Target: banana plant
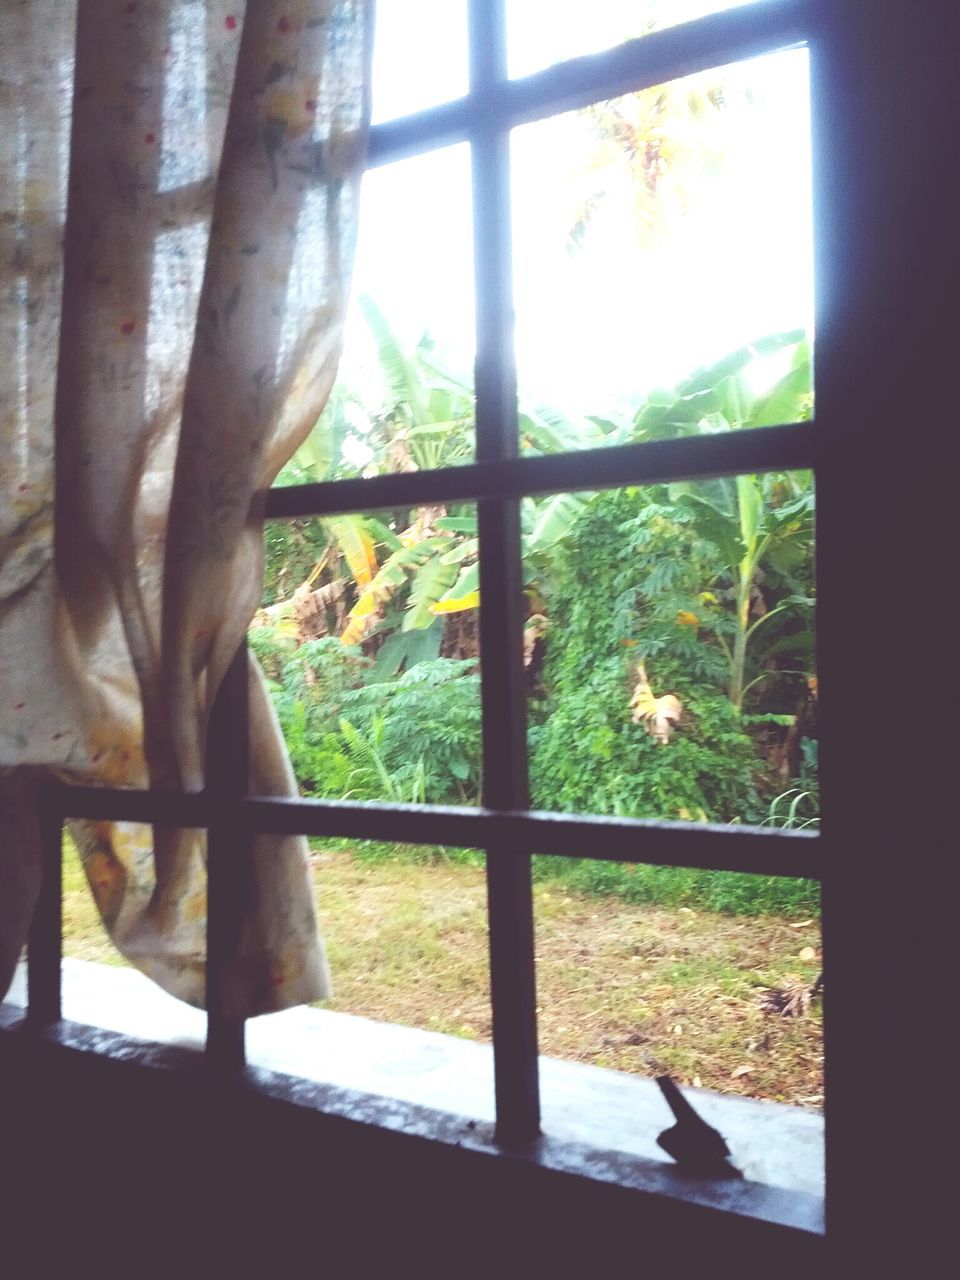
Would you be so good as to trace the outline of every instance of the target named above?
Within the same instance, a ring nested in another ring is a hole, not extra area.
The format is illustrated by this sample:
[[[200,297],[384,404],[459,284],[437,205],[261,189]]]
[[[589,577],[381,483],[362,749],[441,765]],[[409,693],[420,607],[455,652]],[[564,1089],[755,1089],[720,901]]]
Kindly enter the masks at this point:
[[[722,626],[711,627],[729,663],[729,700],[741,711],[745,694],[763,675],[747,683],[746,674],[751,647],[773,619],[789,610],[810,610],[814,600],[797,589],[768,610],[759,598],[758,579],[765,561],[783,574],[800,567],[812,546],[814,499],[809,474],[779,473],[765,476],[747,474],[700,484],[678,483],[667,486],[670,500],[694,514],[696,530],[718,549],[722,566],[716,578],[732,578],[733,616],[732,636],[725,636]],[[804,420],[810,413],[810,351],[800,332],[772,336],[737,352],[719,364],[688,379],[673,402],[649,406],[638,416],[638,429],[655,435],[708,434]],[[762,394],[752,393],[745,372],[756,355],[769,355],[794,346],[787,372]]]
[[[392,669],[438,652],[444,617],[479,606],[478,536],[474,516],[423,508],[401,533],[369,517],[347,516],[325,519],[323,528],[349,569],[357,597],[340,637],[345,645],[362,643],[375,622],[400,604],[399,626],[389,637],[377,659]],[[810,353],[801,331],[770,336],[743,347],[715,365],[695,372],[672,392],[654,392],[634,419],[619,423],[591,417],[573,420],[552,406],[521,404],[520,425],[525,452],[548,453],[622,442],[722,432],[802,419],[810,410]],[[719,551],[720,576],[733,580],[732,608],[705,620],[725,654],[729,670],[729,697],[739,709],[752,682],[747,680],[748,659],[757,646],[757,637],[776,615],[811,604],[800,592],[759,613],[757,579],[765,560],[797,560],[812,531],[812,495],[807,478],[743,476],[736,479],[668,486],[669,501],[688,511],[701,534]],[[471,389],[434,367],[428,342],[407,356],[373,300],[365,296],[359,303],[376,343],[387,390],[386,409],[370,426],[393,451],[390,464],[414,468],[451,464],[468,452],[473,406]],[[584,491],[523,503],[523,557],[528,586],[546,571],[595,495]],[[346,407],[351,393],[340,390],[294,463],[300,479],[322,480],[341,471],[344,442],[350,429]],[[751,367],[759,358],[788,357],[788,370],[762,395],[751,389]]]
[[[365,321],[376,344],[378,360],[386,389],[384,405],[371,419],[374,437],[379,436],[379,448],[374,450],[391,468],[426,470],[465,462],[472,453],[474,407],[472,387],[443,368],[434,353],[434,344],[427,335],[423,335],[412,353],[407,354],[373,298],[361,293],[358,302]]]
[[[345,644],[358,644],[387,605],[408,587],[401,629],[402,633],[431,628],[444,616],[476,609],[480,604],[477,523],[474,515],[439,515],[425,520],[421,511],[410,528],[390,539],[382,539],[390,552],[357,600],[341,638]],[[524,509],[523,556],[528,577],[534,576],[540,563],[567,536],[594,494],[585,492],[555,495],[539,503],[529,499]],[[543,409],[524,415],[522,420],[541,445],[560,448],[581,447],[594,442],[592,435],[585,440],[583,424],[574,423],[555,410]],[[603,431],[598,424],[591,429],[602,439]],[[401,654],[401,646],[392,646],[391,656]]]
[[[767,336],[744,345],[714,364],[697,370],[672,390],[653,390],[634,418],[635,440],[667,439],[721,432],[733,429],[775,425],[804,420],[809,416],[812,403],[810,349],[803,330],[797,329]],[[787,369],[769,389],[758,395],[752,388],[751,372],[761,360],[785,358],[789,361]]]
[[[480,603],[479,570],[479,540],[475,516],[443,516],[433,520],[427,536],[413,541],[408,530],[396,537],[394,547],[356,602],[341,637],[344,644],[360,643],[372,623],[403,589],[409,586],[400,632],[404,633],[433,627],[444,616],[476,609]],[[527,585],[536,574],[538,565],[569,535],[593,494],[559,494],[525,512],[530,528],[522,536],[522,549]]]
[[[475,608],[479,603],[479,586],[476,559],[478,544],[475,518],[440,516],[425,528],[416,522],[401,534],[391,536],[391,551],[358,598],[341,638],[344,644],[359,644],[374,620],[403,589],[409,587],[401,629],[404,633],[431,627],[440,615]],[[465,560],[472,561],[462,568]]]
[[[378,469],[430,469],[462,462],[472,453],[473,388],[441,367],[426,336],[411,353],[406,352],[374,300],[368,294],[359,296],[359,307],[376,345],[385,392],[380,409],[371,414],[352,390],[339,384],[324,415],[288,467],[286,481],[320,481],[343,472],[345,443],[351,431],[350,405],[370,423],[365,437]],[[324,531],[343,556],[356,588],[356,600],[340,638],[346,645],[361,643],[388,606],[403,596],[402,634],[430,630],[434,636],[444,616],[477,608],[479,604],[478,538],[474,517],[420,509],[407,529],[398,534],[370,517],[348,516],[323,521]],[[526,451],[536,453],[581,449],[628,438],[634,427],[629,421],[617,425],[598,418],[571,419],[550,405],[523,405],[521,427]],[[593,495],[567,493],[527,507],[523,554],[534,562],[561,542]],[[409,661],[424,648],[413,640],[392,645],[385,661]],[[377,548],[387,554],[378,564]]]
[[[349,430],[345,409],[350,394],[338,386],[314,428],[281,473],[280,484],[319,483],[332,478],[340,471],[343,463],[343,446]],[[311,578],[324,569],[333,574],[337,557],[343,560],[356,587],[361,590],[369,584],[378,569],[376,546],[383,533],[381,523],[364,516],[351,514],[332,517],[317,517],[327,545],[315,564]]]
[[[552,407],[525,406],[520,418],[527,450],[549,452],[645,438],[708,433],[794,420],[809,411],[809,351],[800,331],[771,336],[744,347],[710,368],[697,371],[672,394],[655,396],[633,422],[616,425],[597,419],[573,420]],[[430,628],[441,617],[479,606],[478,537],[473,515],[442,516],[424,526],[421,519],[387,545],[390,552],[358,599],[342,637],[345,643],[358,643],[387,604],[408,588],[401,632]],[[691,485],[670,486],[670,500],[691,505],[705,534],[722,550],[723,568],[737,576],[736,627],[732,642],[717,632],[730,664],[730,695],[736,706],[742,705],[748,645],[762,621],[751,622],[750,611],[760,561],[796,522],[812,515],[812,497],[802,484],[796,495],[799,507],[765,499],[763,479],[746,475],[735,482],[712,482],[695,493]],[[522,550],[528,585],[558,551],[595,495],[585,491],[525,502]],[[790,354],[790,368],[771,388],[759,396],[751,391],[746,371],[756,359],[780,353]],[[403,365],[394,360],[394,381],[411,386]],[[791,485],[789,478],[779,477],[780,490]],[[786,602],[764,617],[771,617],[789,606]]]
[[[742,711],[744,694],[761,676],[748,684],[745,677],[749,649],[761,630],[766,631],[774,618],[788,610],[811,609],[813,599],[795,592],[774,607],[752,614],[758,573],[764,559],[772,553],[788,551],[787,543],[803,541],[808,545],[812,537],[813,491],[805,485],[799,486],[789,476],[763,477],[750,474],[736,477],[736,504],[728,519],[732,525],[735,520],[741,555],[731,566],[735,585],[733,642],[729,646],[719,632],[718,637],[727,657],[730,669],[729,696],[735,708]],[[791,499],[781,506],[772,506],[769,497],[775,486],[781,490],[786,486],[792,486]]]
[[[403,468],[426,469],[461,461],[469,445],[467,428],[473,419],[472,391],[430,362],[431,343],[423,338],[413,354],[408,357],[373,299],[363,294],[358,303],[377,346],[379,364],[386,384],[386,408],[370,420],[371,432],[381,434],[381,461]],[[430,553],[434,544],[411,546],[409,538],[404,546],[386,525],[371,517],[354,514],[319,518],[329,547],[339,553],[354,584],[358,599],[342,638],[347,645],[361,641],[372,615],[407,579],[407,570],[417,571],[411,598],[411,617],[405,628],[428,626],[434,619],[428,610],[452,583],[457,574],[443,570]],[[362,413],[360,398],[343,384],[338,384],[323,415],[285,470],[282,483],[318,483],[344,473],[344,445],[352,429],[347,410],[351,402]],[[382,566],[378,561],[376,546],[385,546],[391,555]]]

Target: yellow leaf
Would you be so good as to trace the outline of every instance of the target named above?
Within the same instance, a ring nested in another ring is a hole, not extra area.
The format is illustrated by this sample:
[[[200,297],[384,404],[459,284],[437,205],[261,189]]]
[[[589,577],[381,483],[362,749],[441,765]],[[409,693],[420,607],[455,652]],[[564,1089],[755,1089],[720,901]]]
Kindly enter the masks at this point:
[[[347,625],[340,637],[342,643],[347,645],[360,643],[372,619],[377,616],[380,606],[390,600],[396,585],[385,579],[382,572],[361,594],[348,615]]]
[[[357,644],[362,640],[366,627],[363,619],[350,619],[340,637],[341,643],[346,646]]]
[[[330,524],[339,548],[347,562],[353,579],[359,587],[366,587],[376,575],[378,568],[374,540],[358,518],[348,516],[331,519]]]
[[[637,667],[638,678],[631,701],[634,723],[644,721],[648,730],[655,739],[662,744],[668,743],[673,724],[679,722],[682,712],[682,705],[676,695],[668,694],[654,698],[645,670],[644,664],[640,663]]]
[[[524,625],[523,638],[523,660],[525,668],[529,667],[533,659],[537,643],[544,635],[549,627],[549,620],[544,613],[535,613],[529,617]]]
[[[357,602],[351,610],[349,615],[350,619],[365,619],[375,612],[378,606],[378,593],[374,590],[367,590],[361,594]]]
[[[339,638],[342,644],[347,646],[361,643],[371,618],[376,614],[379,605],[378,592],[369,587],[361,595],[348,615],[347,624]]]
[[[357,546],[348,553],[348,562],[352,575],[359,586],[366,586],[373,578],[378,568],[373,539],[366,531],[358,531]]]
[[[480,602],[480,591],[472,591],[457,599],[447,599],[439,601],[430,606],[431,612],[435,614],[444,614],[464,611],[478,607]]]
[[[683,626],[699,627],[699,617],[695,614],[686,610],[678,610],[676,617],[677,623]]]

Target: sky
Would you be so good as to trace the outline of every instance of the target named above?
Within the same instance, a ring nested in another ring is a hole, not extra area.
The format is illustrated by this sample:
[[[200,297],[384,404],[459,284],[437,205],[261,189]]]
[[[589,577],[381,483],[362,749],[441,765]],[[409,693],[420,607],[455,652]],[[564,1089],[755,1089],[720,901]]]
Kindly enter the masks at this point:
[[[690,371],[765,333],[812,324],[812,235],[807,53],[795,48],[707,75],[703,84],[724,84],[726,109],[714,113],[707,147],[691,132],[677,140],[695,154],[686,199],[662,219],[657,236],[638,241],[636,193],[621,153],[597,165],[597,128],[580,112],[515,129],[511,142],[517,364],[521,395],[575,414],[609,414],[635,403],[654,386],[672,385]],[[469,148],[466,144],[370,171],[364,179],[354,291],[372,294],[403,343],[411,348],[427,328],[446,366],[467,374],[474,358]],[[467,89],[465,0],[379,0],[374,57],[374,121],[382,121],[461,96]],[[637,0],[508,0],[509,72],[526,75],[565,57],[608,47],[641,32],[650,6]],[[342,376],[353,384],[367,380],[374,363],[369,339],[354,302],[349,323]],[[679,21],[726,6],[713,0],[660,0],[659,12]],[[593,213],[578,247],[570,239],[572,220],[584,197],[593,197]]]

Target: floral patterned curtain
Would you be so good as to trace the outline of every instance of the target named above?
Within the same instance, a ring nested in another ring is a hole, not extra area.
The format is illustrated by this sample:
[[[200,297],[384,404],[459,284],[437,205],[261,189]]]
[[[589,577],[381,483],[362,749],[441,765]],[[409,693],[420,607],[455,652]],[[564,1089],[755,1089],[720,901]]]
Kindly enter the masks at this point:
[[[202,788],[205,731],[211,700],[259,601],[263,544],[256,499],[317,420],[335,377],[348,289],[366,125],[372,0],[225,0],[10,0],[0,16],[0,495],[0,992],[6,990],[32,914],[39,883],[35,788],[51,769],[67,780],[194,791]],[[107,822],[71,825],[103,921],[123,955],[172,993],[197,1005],[204,1000],[205,876],[203,834]],[[261,836],[253,839],[250,891],[241,943],[228,979],[229,1013],[250,1016],[324,996],[328,981],[302,839]],[[259,794],[292,795],[296,787],[258,669],[250,663],[251,790]]]

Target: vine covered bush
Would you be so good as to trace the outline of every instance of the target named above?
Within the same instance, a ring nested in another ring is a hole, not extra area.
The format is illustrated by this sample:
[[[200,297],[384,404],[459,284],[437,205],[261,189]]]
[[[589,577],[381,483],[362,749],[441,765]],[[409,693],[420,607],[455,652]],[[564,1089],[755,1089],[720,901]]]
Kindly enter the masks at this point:
[[[265,668],[272,701],[286,741],[294,771],[303,792],[322,798],[442,803],[477,803],[480,782],[481,726],[479,679],[476,662],[441,659],[419,663],[394,680],[377,680],[375,664],[356,647],[346,647],[331,636],[297,646],[280,643],[262,627],[251,632],[251,644]]]
[[[531,777],[534,803],[540,808],[607,813],[619,816],[759,822],[764,817],[753,775],[757,753],[728,698],[718,686],[723,672],[715,651],[689,637],[690,627],[675,620],[697,590],[696,564],[675,547],[652,552],[644,535],[650,516],[638,489],[602,495],[581,518],[574,533],[576,550],[558,566],[552,584],[550,637],[543,680],[549,695],[531,732]],[[676,694],[684,707],[684,731],[671,736],[668,750],[630,716],[630,698],[637,661],[653,658],[658,684]]]
[[[534,703],[530,729],[532,799],[535,807],[632,817],[763,824],[771,812],[770,787],[755,741],[724,687],[729,672],[721,649],[704,642],[689,620],[704,611],[704,567],[717,565],[718,553],[699,533],[670,518],[648,492],[634,489],[601,495],[582,515],[573,534],[576,551],[554,567],[550,594],[551,629],[543,675],[543,696]],[[574,887],[664,905],[695,904],[711,909],[738,911],[816,911],[819,901],[817,885],[806,881],[588,860],[537,859],[535,870],[539,877],[561,876]],[[630,715],[630,701],[638,660],[648,666],[659,687],[673,691],[683,706],[682,727],[664,745]]]

